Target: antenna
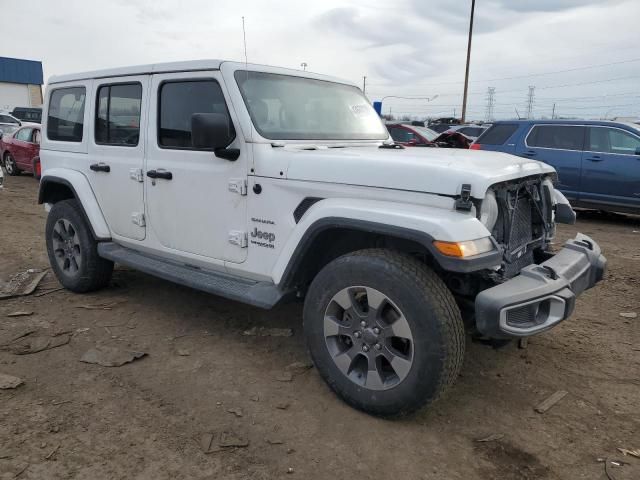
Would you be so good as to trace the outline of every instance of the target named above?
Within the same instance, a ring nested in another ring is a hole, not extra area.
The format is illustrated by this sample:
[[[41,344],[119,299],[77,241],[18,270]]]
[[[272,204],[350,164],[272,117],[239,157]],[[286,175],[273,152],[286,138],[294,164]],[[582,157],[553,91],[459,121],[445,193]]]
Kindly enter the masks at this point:
[[[245,65],[246,67],[248,63],[247,56],[247,50],[246,35],[245,22],[245,18],[246,17],[242,16],[242,25],[243,33],[244,51],[245,61]]]
[[[248,65],[247,46],[246,37],[245,18],[243,15],[242,18],[243,40],[244,46],[245,66],[246,78],[244,87],[246,92],[249,86],[249,81],[248,83],[249,77]],[[250,139],[249,140],[251,143],[253,140],[253,125],[251,125],[249,132]],[[255,169],[255,162],[252,167]]]

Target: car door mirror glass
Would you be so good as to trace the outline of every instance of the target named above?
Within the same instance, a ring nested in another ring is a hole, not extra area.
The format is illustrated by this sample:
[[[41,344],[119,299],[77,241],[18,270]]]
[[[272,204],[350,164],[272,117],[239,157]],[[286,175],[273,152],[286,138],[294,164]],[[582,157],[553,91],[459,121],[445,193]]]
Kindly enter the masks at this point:
[[[224,114],[214,113],[194,113],[191,117],[192,147],[198,149],[211,149],[213,150],[226,148],[233,140],[235,136],[234,131],[229,116]]]

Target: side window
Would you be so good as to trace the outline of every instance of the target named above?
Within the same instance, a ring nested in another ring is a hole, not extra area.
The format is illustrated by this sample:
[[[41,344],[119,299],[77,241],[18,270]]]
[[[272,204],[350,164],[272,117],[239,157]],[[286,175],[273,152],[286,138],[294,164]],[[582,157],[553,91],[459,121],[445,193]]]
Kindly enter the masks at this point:
[[[606,153],[615,153],[619,155],[634,155],[640,147],[640,138],[630,133],[617,128],[597,127],[589,127],[589,146],[588,150],[591,152]]]
[[[138,146],[139,137],[142,91],[142,86],[138,83],[131,84],[124,84],[104,85],[99,87],[97,95],[95,130],[95,140],[97,144],[128,146]]]
[[[18,141],[19,140],[27,142],[31,142],[31,138],[32,130],[31,128],[23,128],[16,133],[15,137]]]
[[[172,81],[161,84],[159,93],[158,120],[158,143],[160,147],[168,148],[193,149],[191,137],[191,116],[196,113],[215,113],[229,115],[221,88],[216,80],[196,80],[192,81],[184,80],[182,81]]]
[[[13,124],[18,125],[18,122],[13,118],[9,116],[5,115],[0,115],[0,122],[3,123]]]
[[[618,129],[605,129],[608,130],[610,143],[611,153],[633,155],[640,147],[640,138],[628,132]]]
[[[498,124],[492,126],[481,135],[477,142],[478,144],[495,145],[503,145],[513,134],[518,129],[518,125],[514,124]]]
[[[70,88],[63,88],[52,91],[49,104],[47,124],[47,137],[51,140],[74,142],[81,142],[83,137],[83,131],[84,111],[86,92],[85,87],[74,87]]]
[[[390,128],[389,132],[393,140],[399,142],[408,142],[414,139],[416,137],[413,133],[401,128],[395,127],[397,128]]]
[[[569,150],[582,150],[584,141],[584,127],[578,126],[550,125],[538,125],[533,127],[526,140],[528,147],[534,147],[558,149]]]

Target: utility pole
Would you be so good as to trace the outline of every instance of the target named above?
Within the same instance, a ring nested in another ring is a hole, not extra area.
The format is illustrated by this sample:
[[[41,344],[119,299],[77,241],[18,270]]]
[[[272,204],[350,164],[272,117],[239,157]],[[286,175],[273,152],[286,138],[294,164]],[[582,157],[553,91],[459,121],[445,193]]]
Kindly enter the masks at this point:
[[[555,112],[556,108],[556,104],[554,101],[552,111],[552,120],[555,119]]]
[[[487,92],[487,101],[485,117],[486,122],[489,122],[493,121],[494,103],[495,87],[488,87]]]
[[[535,92],[534,94],[535,89],[535,86],[528,86],[529,90],[527,104],[527,112],[526,117],[527,119],[531,119],[533,111],[533,107]]]
[[[364,76],[363,77],[363,94],[367,95],[366,94],[366,78],[368,77]]]
[[[461,119],[461,123],[465,122],[467,102],[468,81],[471,49],[472,40],[473,22],[475,6],[475,0],[472,0],[470,20],[469,26],[468,43],[466,62],[465,78],[464,85],[463,101]]]

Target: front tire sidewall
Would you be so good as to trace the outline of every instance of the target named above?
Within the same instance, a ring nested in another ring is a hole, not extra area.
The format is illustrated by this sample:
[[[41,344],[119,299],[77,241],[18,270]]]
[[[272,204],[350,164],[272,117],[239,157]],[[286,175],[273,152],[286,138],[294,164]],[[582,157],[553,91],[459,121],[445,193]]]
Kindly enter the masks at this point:
[[[76,200],[64,200],[53,205],[47,218],[46,229],[46,246],[50,264],[60,283],[66,288],[77,293],[81,293],[97,289],[95,275],[95,266],[97,262],[106,262],[97,255],[97,244],[78,205]],[[53,248],[53,232],[55,224],[62,219],[69,221],[73,226],[77,234],[82,259],[79,270],[72,275],[63,272],[56,260]]]
[[[414,411],[438,396],[444,382],[444,372],[447,353],[442,331],[429,295],[412,276],[395,265],[385,261],[384,257],[350,255],[338,259],[330,264],[317,275],[310,287],[304,309],[304,326],[308,347],[319,372],[331,388],[350,405],[366,412],[385,417],[401,416]],[[336,366],[327,349],[324,334],[324,313],[333,296],[342,289],[351,286],[367,286],[380,291],[400,309],[410,326],[414,341],[413,364],[407,376],[401,383],[387,390],[369,390],[349,380]]]

